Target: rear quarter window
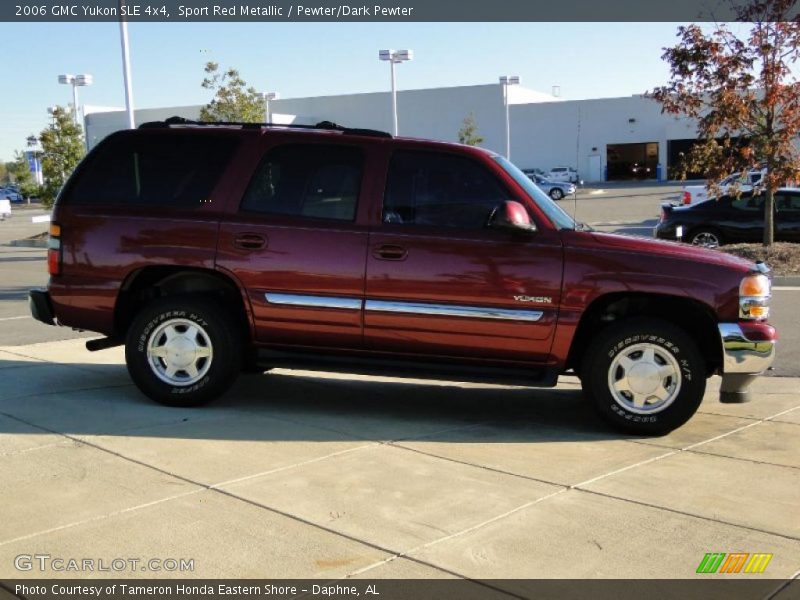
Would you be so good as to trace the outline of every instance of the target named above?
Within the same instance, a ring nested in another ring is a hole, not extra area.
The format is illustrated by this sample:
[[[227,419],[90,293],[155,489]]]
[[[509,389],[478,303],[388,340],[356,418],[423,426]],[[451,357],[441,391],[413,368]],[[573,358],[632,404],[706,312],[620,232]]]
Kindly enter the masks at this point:
[[[177,135],[165,132],[161,134],[138,135],[127,133],[107,139],[89,155],[60,201],[66,204],[101,204],[162,207],[196,208],[206,203],[229,161],[236,145],[236,139],[217,135]]]

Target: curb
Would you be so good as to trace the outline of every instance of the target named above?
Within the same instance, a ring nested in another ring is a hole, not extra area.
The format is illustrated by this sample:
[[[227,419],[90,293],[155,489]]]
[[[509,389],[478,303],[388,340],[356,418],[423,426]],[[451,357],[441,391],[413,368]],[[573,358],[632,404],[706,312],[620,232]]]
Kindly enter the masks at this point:
[[[8,246],[17,247],[42,248],[47,248],[48,241],[45,239],[34,240],[26,239],[20,240],[13,240],[7,243]]]
[[[775,276],[772,281],[773,287],[784,286],[800,286],[800,276]]]

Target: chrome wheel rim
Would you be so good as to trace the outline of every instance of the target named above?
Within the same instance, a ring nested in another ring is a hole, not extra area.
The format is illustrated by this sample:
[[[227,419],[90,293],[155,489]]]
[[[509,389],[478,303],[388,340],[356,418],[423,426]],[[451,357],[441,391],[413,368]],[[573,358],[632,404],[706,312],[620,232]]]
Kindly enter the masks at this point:
[[[552,190],[551,191],[550,195],[553,200],[559,200],[562,196],[563,195],[561,191],[557,188]]]
[[[640,343],[626,348],[613,359],[608,372],[608,386],[614,400],[627,411],[637,414],[653,414],[663,411],[674,402],[681,389],[682,379],[680,367],[676,358],[667,350],[654,344]]]
[[[188,386],[200,381],[207,373],[213,361],[213,350],[210,338],[205,329],[197,323],[186,319],[177,318],[166,321],[153,331],[148,340],[147,349],[148,362],[154,374],[165,383],[177,386]]]
[[[693,245],[708,247],[719,247],[719,241],[718,237],[714,234],[710,232],[703,232],[695,235],[692,241]]]

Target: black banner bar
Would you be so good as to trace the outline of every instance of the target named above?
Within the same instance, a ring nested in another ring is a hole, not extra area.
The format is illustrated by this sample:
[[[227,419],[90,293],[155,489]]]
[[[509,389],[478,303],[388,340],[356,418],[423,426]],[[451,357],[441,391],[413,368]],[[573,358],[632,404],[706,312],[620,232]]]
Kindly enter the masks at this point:
[[[639,600],[643,598],[656,598],[660,600],[735,600],[764,599],[787,600],[798,597],[800,581],[768,579],[753,574],[745,576],[725,577],[713,576],[692,580],[474,580],[454,579],[432,580],[388,580],[348,579],[332,581],[318,580],[200,580],[182,579],[142,580],[80,579],[0,580],[0,599],[45,600],[286,600],[295,598],[329,600],[503,600],[511,598],[567,600],[574,599],[611,600]]]
[[[125,19],[131,22],[557,22],[663,22],[667,21],[720,22],[735,20],[735,7],[747,0],[468,0],[356,0],[351,3],[343,3],[338,0],[125,0],[1,0],[0,5],[0,22],[110,22]],[[791,12],[798,19],[798,1]]]

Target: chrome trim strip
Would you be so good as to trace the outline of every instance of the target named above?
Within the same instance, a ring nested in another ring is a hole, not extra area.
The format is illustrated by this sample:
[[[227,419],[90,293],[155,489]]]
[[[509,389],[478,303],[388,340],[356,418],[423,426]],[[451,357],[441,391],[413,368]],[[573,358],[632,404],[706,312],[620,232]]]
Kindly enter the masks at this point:
[[[505,309],[486,307],[435,304],[413,302],[367,300],[365,304],[365,310],[369,311],[424,315],[463,317],[472,318],[522,321],[535,322],[540,320],[544,314],[542,311]]]
[[[267,292],[265,295],[266,301],[271,304],[287,306],[294,306],[310,308],[326,308],[348,310],[361,310],[362,306],[362,299],[355,298],[322,296],[291,294]]]
[[[723,374],[739,373],[752,374],[761,374],[773,363],[775,352],[775,343],[771,341],[752,341],[747,338],[738,323],[719,323],[718,327],[722,342],[723,356]]]

